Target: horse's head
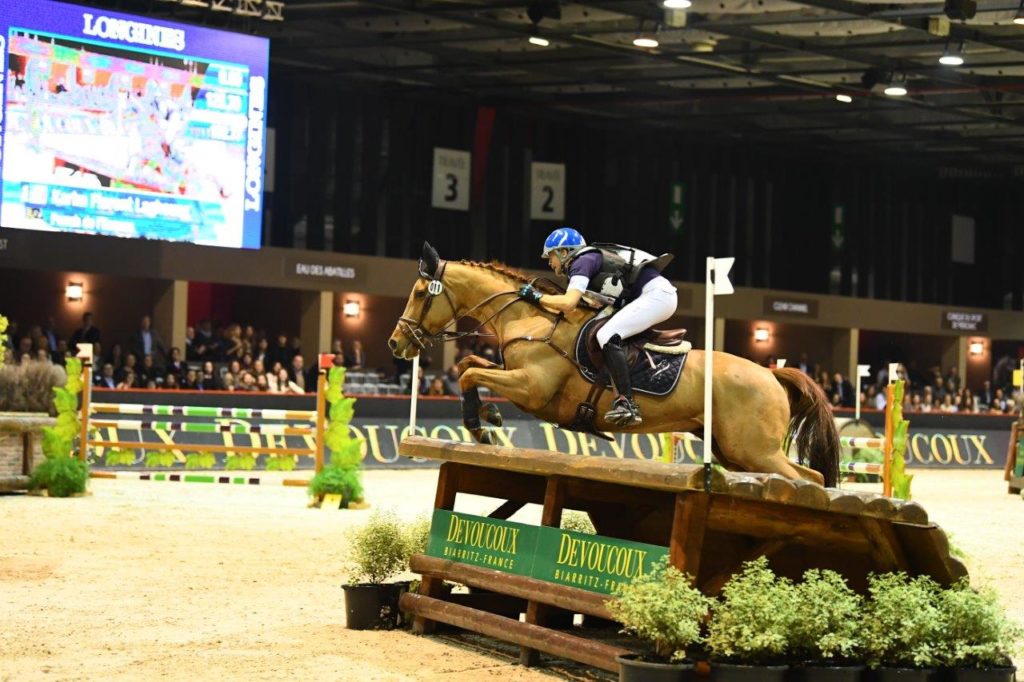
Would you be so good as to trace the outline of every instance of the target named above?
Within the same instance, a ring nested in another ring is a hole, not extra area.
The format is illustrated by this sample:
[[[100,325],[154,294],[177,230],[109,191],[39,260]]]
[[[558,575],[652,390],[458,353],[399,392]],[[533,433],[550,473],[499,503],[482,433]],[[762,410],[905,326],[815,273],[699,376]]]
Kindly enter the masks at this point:
[[[418,267],[419,276],[411,292],[405,309],[388,341],[388,345],[396,357],[408,359],[414,357],[433,342],[435,336],[452,322],[455,316],[455,307],[443,281],[446,261],[440,259],[437,251],[425,241],[422,254]]]

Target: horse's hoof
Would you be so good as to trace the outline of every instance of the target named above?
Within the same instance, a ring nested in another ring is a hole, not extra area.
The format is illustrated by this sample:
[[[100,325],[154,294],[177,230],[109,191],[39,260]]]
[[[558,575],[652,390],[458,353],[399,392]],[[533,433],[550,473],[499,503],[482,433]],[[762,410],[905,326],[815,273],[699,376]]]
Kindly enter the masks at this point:
[[[503,418],[497,406],[492,403],[486,403],[481,406],[478,412],[480,418],[492,425],[501,427],[503,423]]]
[[[487,429],[481,428],[479,429],[473,429],[471,432],[476,441],[482,444],[493,445],[497,445],[497,440],[494,435],[492,429]]]

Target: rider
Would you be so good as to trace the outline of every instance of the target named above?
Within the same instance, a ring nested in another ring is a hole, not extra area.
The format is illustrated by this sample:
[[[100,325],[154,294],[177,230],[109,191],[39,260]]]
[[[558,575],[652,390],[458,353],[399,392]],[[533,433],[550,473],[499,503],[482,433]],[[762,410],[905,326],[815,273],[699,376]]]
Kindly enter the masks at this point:
[[[588,246],[581,234],[573,228],[563,227],[552,232],[545,241],[542,255],[557,274],[564,274],[569,279],[566,293],[559,295],[543,294],[528,284],[519,289],[519,296],[557,311],[568,312],[575,309],[585,291],[593,291],[616,299],[615,306],[621,308],[597,333],[596,337],[617,394],[610,411],[605,414],[605,420],[619,426],[639,425],[642,421],[638,406],[633,396],[629,369],[623,341],[667,319],[675,313],[677,306],[677,290],[660,272],[672,257],[667,255],[658,258],[636,249],[610,244]]]

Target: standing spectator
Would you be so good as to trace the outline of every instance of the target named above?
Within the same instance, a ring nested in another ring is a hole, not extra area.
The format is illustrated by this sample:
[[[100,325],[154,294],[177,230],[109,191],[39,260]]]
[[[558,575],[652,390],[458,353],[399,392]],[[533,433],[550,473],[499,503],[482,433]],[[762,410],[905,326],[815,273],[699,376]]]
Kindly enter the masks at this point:
[[[152,321],[150,315],[145,315],[141,318],[139,329],[132,336],[128,348],[138,357],[143,358],[147,355],[151,355],[155,366],[164,367],[167,361],[167,348],[159,332],[152,328]]]
[[[359,339],[352,341],[351,348],[351,352],[347,359],[346,366],[354,370],[362,369],[365,365],[365,352],[361,341]]]
[[[187,366],[181,357],[181,350],[177,347],[171,347],[169,354],[169,360],[165,369],[167,375],[174,375],[179,379],[183,376],[187,370]]]
[[[832,403],[837,406],[846,407],[854,407],[855,403],[855,399],[854,390],[850,382],[839,372],[835,372],[833,376],[833,386]]]
[[[53,317],[49,317],[46,325],[43,331],[43,334],[47,340],[48,346],[51,353],[55,355],[58,349],[58,345],[62,340],[60,336],[55,329],[55,321]],[[60,364],[63,364],[64,358],[60,357]],[[57,358],[54,356],[54,362],[58,362]]]
[[[65,366],[67,357],[68,357],[69,353],[67,341],[63,339],[58,339],[56,348],[52,355],[53,362],[61,366]]]
[[[194,343],[196,350],[198,360],[206,360],[217,361],[220,356],[220,348],[214,336],[211,320],[202,320],[196,330]]]
[[[99,329],[93,325],[93,315],[90,311],[83,314],[82,322],[82,326],[73,333],[70,344],[73,350],[77,353],[77,347],[79,343],[90,343],[95,344],[99,342],[101,337]]]
[[[260,361],[265,365],[267,365],[269,361],[268,353],[269,349],[269,345],[267,340],[264,336],[260,336],[256,343],[255,349],[253,353],[253,357],[254,361]]]
[[[993,399],[992,383],[988,380],[984,380],[982,389],[978,392],[977,397],[980,410],[987,410],[992,403]]]
[[[342,340],[339,338],[333,338],[331,346],[331,354],[334,356],[343,358],[344,364],[347,367],[347,361]]]
[[[225,331],[223,341],[223,357],[229,361],[234,360],[241,360],[245,352],[245,346],[242,340],[241,333],[241,327],[237,324],[231,324]]]
[[[109,354],[107,355],[107,359],[114,367],[117,372],[124,364],[124,356],[121,344],[119,343],[114,343],[111,348]]]
[[[185,350],[185,358],[190,361],[195,361],[199,359],[200,355],[200,350],[196,341],[196,330],[192,325],[186,327]]]
[[[810,363],[806,352],[801,352],[799,356],[799,360],[794,366],[808,376],[813,376],[813,369]]]
[[[276,362],[281,364],[282,367],[286,367],[291,364],[292,355],[288,346],[288,339],[287,335],[282,333],[277,336],[276,344],[268,350],[268,354],[271,364]]]

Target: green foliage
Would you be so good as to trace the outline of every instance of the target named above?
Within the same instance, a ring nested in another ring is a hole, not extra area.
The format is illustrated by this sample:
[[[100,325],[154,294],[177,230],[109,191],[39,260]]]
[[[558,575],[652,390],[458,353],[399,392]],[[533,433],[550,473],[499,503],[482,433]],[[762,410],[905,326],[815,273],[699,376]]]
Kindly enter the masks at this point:
[[[296,465],[294,456],[290,455],[275,455],[267,458],[265,465],[266,470],[271,471],[293,471]]]
[[[886,666],[890,667],[927,668],[942,664],[942,640],[944,627],[939,606],[940,588],[930,577],[922,576],[911,579],[904,572],[869,575],[869,597],[861,625],[867,661],[870,667]]]
[[[328,370],[327,379],[326,400],[332,405],[340,400],[343,396],[342,392],[346,370],[344,367],[334,366]]]
[[[906,474],[904,457],[907,449],[909,422],[903,418],[903,410],[902,406],[905,386],[904,380],[897,380],[893,386],[893,402],[892,411],[893,433],[892,461],[890,474],[893,488],[893,495],[897,498],[907,500],[911,499],[910,487],[913,476]]]
[[[379,584],[407,569],[410,546],[409,537],[396,514],[390,511],[377,510],[370,517],[367,523],[353,531],[350,536],[351,555],[349,559],[350,580],[354,582],[363,581],[373,584]]]
[[[939,607],[944,625],[944,638],[939,647],[944,656],[944,665],[959,667],[1000,667],[1012,665],[1012,656],[1019,650],[1024,631],[1020,626],[1009,619],[999,602],[997,594],[990,588],[979,590],[972,589],[965,578],[949,589],[939,592]]]
[[[210,452],[204,451],[202,452],[186,453],[185,469],[195,469],[204,470],[213,469],[216,465],[216,460],[214,454]]]
[[[560,525],[562,529],[592,535],[596,534],[596,530],[587,513],[575,511],[567,511],[563,513],[562,520]]]
[[[46,488],[51,497],[65,497],[85,491],[89,475],[87,464],[77,458],[68,456],[49,457],[32,472],[29,486],[34,489]]]
[[[770,664],[786,657],[791,651],[792,634],[798,614],[794,584],[789,580],[775,575],[764,556],[754,561],[746,562],[742,571],[729,580],[723,588],[722,599],[712,608],[712,617],[708,627],[708,648],[716,659],[756,665]]]
[[[310,482],[308,489],[311,496],[317,497],[327,494],[341,494],[343,498],[343,505],[363,499],[362,471],[358,468],[345,468],[331,465],[325,468],[316,474]]]
[[[158,451],[147,452],[145,458],[145,465],[150,468],[159,467],[172,467],[176,461],[176,456],[172,451],[166,450]]]
[[[430,536],[431,519],[427,516],[421,515],[408,525],[407,534],[408,551],[410,555],[417,554],[425,554],[427,550]]]
[[[82,391],[82,361],[77,358],[67,358],[65,362],[65,370],[67,375],[67,379],[64,388],[75,397]]]
[[[655,659],[668,660],[683,660],[687,649],[701,641],[700,625],[711,607],[712,601],[693,586],[689,576],[681,572],[669,563],[668,556],[655,563],[650,572],[635,579],[632,583],[618,587],[614,594],[615,598],[605,603],[614,618],[623,624],[625,632],[636,636],[652,645]]]
[[[248,453],[232,453],[226,458],[225,467],[226,470],[251,470],[255,468],[256,464],[256,455]]]
[[[71,456],[72,446],[72,442],[68,439],[63,437],[56,429],[49,427],[44,427],[42,431],[42,440],[41,447],[44,455],[48,458],[67,457]]]
[[[860,620],[863,607],[863,598],[851,590],[841,575],[833,571],[813,569],[807,571],[795,588],[797,614],[792,632],[792,650],[800,659],[821,662],[842,662],[858,660],[863,647]]]
[[[135,452],[131,450],[119,448],[110,448],[105,454],[104,461],[106,466],[114,467],[115,466],[132,466],[135,462]]]

